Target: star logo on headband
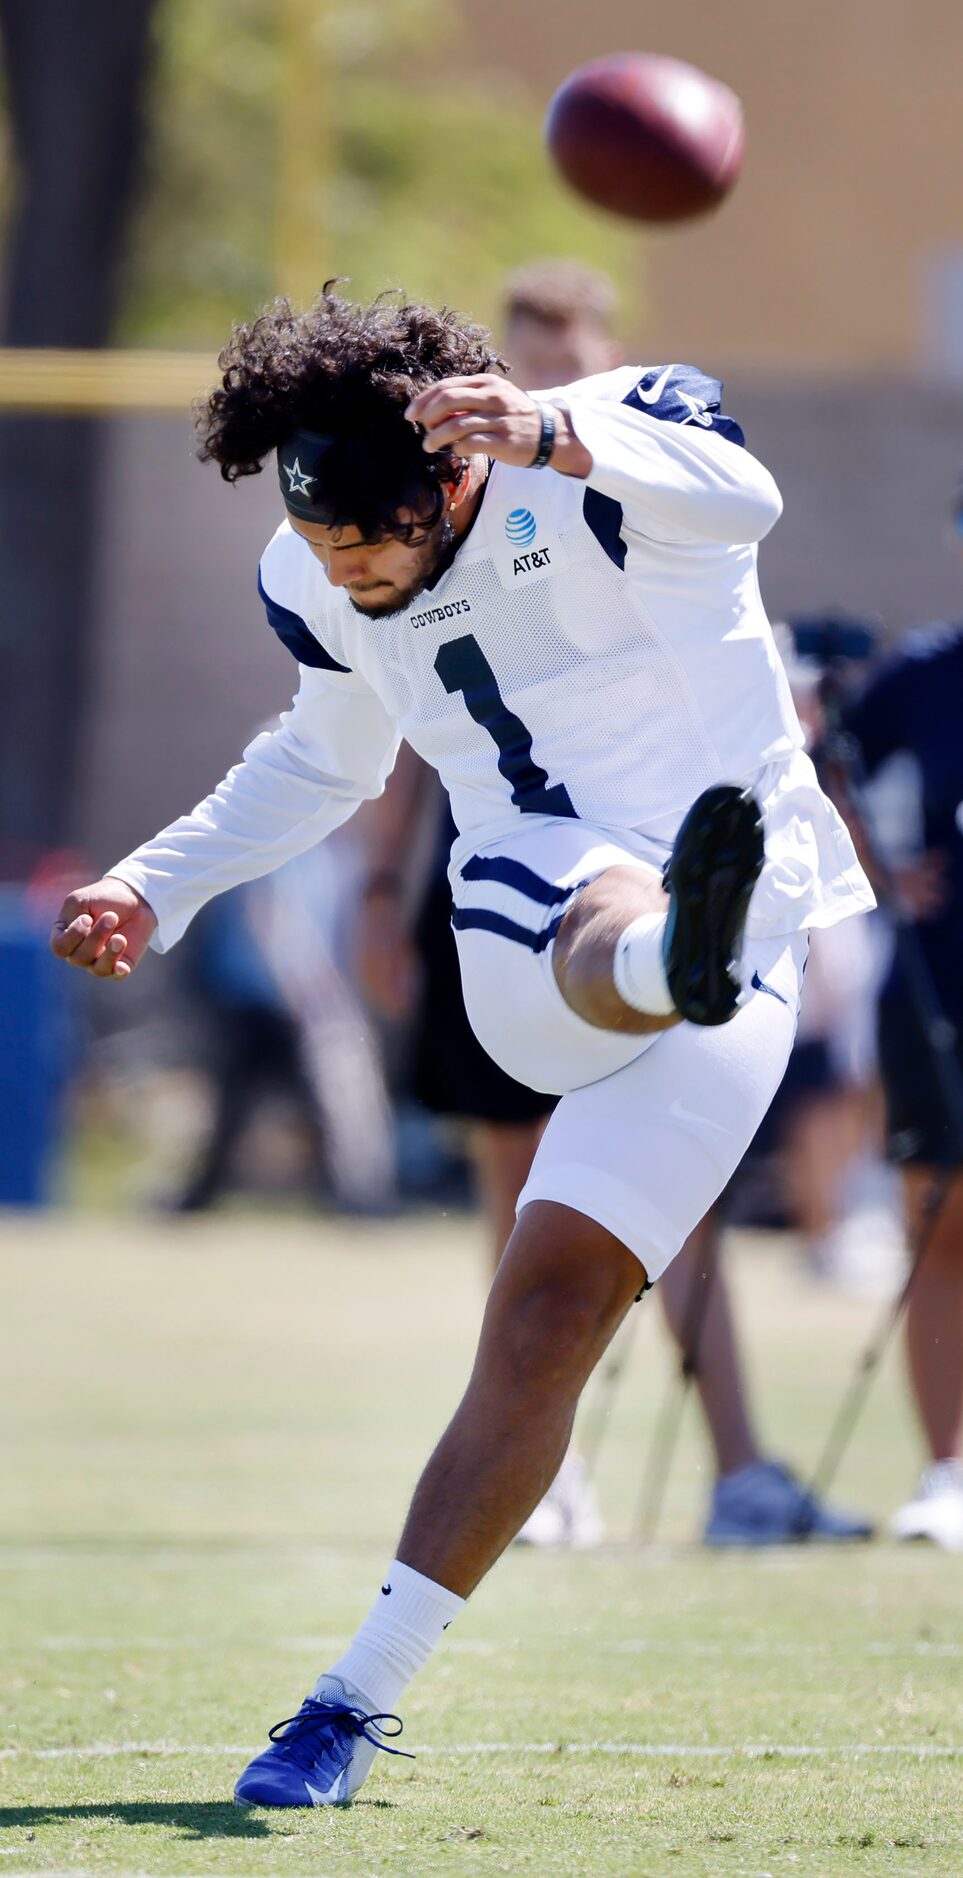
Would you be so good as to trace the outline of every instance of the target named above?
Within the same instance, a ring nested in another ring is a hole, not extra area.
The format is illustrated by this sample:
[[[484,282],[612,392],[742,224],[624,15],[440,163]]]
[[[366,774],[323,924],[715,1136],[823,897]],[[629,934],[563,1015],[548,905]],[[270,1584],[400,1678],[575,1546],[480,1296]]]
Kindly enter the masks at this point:
[[[285,473],[289,480],[289,494],[303,496],[310,500],[310,487],[318,478],[307,474],[301,470],[298,457],[294,458],[293,464],[284,466]]]

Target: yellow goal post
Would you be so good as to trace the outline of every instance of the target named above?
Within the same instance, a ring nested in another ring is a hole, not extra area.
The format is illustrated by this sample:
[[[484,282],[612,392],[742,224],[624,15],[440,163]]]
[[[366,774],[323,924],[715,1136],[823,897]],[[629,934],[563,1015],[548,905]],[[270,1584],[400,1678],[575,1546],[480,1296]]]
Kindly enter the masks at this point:
[[[99,415],[128,411],[156,411],[189,413],[194,398],[204,395],[221,377],[214,353],[133,349],[62,350],[52,349],[0,348],[0,411],[45,413],[64,415]]]

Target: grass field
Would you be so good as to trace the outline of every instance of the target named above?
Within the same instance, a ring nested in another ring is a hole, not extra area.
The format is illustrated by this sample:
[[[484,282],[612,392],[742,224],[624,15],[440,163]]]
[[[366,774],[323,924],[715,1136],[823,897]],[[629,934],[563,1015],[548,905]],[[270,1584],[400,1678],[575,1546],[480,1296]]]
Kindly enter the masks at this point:
[[[431,1874],[943,1874],[963,1872],[963,1560],[883,1543],[851,1550],[709,1556],[693,1543],[710,1477],[695,1415],[689,1409],[657,1548],[629,1543],[648,1435],[666,1386],[668,1357],[655,1303],[646,1301],[599,1477],[613,1541],[597,1555],[509,1555],[476,1596],[403,1705],[412,1761],[383,1762],[352,1809],[276,1816],[230,1806],[233,1777],[276,1719],[289,1713],[369,1606],[419,1467],[457,1397],[470,1359],[481,1301],[481,1240],[473,1224],[432,1219],[381,1227],[239,1215],[204,1223],[9,1219],[0,1233],[0,1421],[2,1425],[0,1872]],[[804,1466],[812,1462],[875,1308],[813,1287],[782,1242],[743,1239],[731,1256],[768,1445]],[[883,1517],[911,1482],[918,1459],[897,1362],[889,1361],[849,1455],[837,1496]]]

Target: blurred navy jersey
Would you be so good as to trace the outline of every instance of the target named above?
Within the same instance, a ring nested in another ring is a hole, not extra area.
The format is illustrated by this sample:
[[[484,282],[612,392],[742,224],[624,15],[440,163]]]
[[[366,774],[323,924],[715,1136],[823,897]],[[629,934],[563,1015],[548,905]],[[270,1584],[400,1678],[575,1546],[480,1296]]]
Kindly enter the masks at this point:
[[[942,856],[946,868],[944,905],[933,917],[917,921],[915,928],[945,1007],[956,1017],[963,1011],[963,707],[963,624],[919,629],[907,635],[897,653],[887,659],[867,689],[847,714],[847,725],[859,741],[868,778],[873,776],[888,759],[900,753],[912,756],[917,770],[923,847]],[[886,990],[889,997],[901,995],[903,987],[897,962]]]

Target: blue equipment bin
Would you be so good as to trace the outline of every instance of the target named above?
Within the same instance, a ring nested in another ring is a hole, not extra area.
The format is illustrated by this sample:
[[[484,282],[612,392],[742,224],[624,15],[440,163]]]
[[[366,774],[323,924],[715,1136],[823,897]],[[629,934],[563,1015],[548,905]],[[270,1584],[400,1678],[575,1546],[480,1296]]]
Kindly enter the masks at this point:
[[[20,888],[0,888],[0,1206],[39,1206],[51,1200],[62,1124],[68,1053],[66,971],[48,950],[48,922],[30,909]]]

